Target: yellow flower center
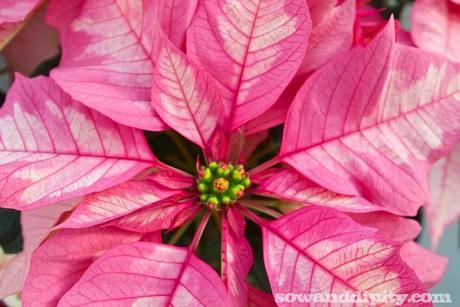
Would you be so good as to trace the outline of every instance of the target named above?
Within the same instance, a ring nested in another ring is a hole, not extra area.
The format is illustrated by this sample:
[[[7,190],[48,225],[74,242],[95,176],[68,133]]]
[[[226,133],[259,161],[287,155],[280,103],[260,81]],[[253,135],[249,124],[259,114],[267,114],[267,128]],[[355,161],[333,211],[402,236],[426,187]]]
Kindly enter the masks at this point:
[[[222,204],[230,206],[243,196],[245,189],[249,187],[251,183],[242,165],[233,166],[231,163],[227,164],[222,162],[211,162],[206,166],[202,166],[198,171],[197,188],[200,193],[199,198],[204,204],[213,209],[220,210]]]
[[[219,192],[223,192],[227,191],[227,190],[229,186],[229,182],[227,179],[223,178],[217,178],[219,179],[215,179],[213,185],[214,185],[214,189]]]

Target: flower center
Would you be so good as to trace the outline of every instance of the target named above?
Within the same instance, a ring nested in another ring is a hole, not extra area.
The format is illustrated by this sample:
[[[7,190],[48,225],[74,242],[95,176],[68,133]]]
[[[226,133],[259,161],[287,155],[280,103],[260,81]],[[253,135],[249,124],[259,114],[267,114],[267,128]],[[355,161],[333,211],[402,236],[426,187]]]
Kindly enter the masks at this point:
[[[233,166],[232,164],[226,164],[222,162],[212,162],[207,166],[202,166],[199,172],[199,176],[197,180],[197,188],[200,193],[200,200],[210,208],[219,210],[223,204],[226,205],[231,205],[244,195],[245,189],[249,187],[251,183],[242,165]]]
[[[227,179],[223,178],[219,178],[214,180],[214,190],[218,191],[216,192],[222,192],[220,193],[227,191],[229,186],[229,182]]]

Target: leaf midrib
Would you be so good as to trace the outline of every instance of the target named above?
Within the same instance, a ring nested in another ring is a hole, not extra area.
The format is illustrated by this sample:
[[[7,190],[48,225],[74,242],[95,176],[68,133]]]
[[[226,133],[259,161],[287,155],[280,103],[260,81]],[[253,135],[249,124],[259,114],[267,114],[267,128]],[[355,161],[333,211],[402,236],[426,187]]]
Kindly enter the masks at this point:
[[[155,161],[151,160],[146,160],[146,159],[116,156],[109,156],[93,154],[68,153],[64,153],[48,151],[37,151],[15,150],[11,150],[7,149],[5,150],[0,150],[0,154],[2,152],[17,153],[40,154],[46,155],[63,156],[70,156],[74,157],[75,156],[85,158],[101,158],[113,160],[122,160],[133,161],[151,164],[153,165]],[[4,157],[0,157],[0,161],[2,158]]]
[[[356,130],[337,136],[326,139],[308,146],[302,147],[292,151],[288,151],[281,154],[279,156],[280,159],[288,158],[288,157],[315,147],[322,146],[328,143],[351,136],[357,133],[363,134],[363,132],[367,131],[379,126],[393,122],[397,121],[403,117],[417,112],[421,110],[426,109],[437,103],[450,98],[458,94],[460,94],[460,90],[434,100],[421,106],[412,109],[406,112],[398,114],[399,115],[380,121],[378,121],[366,127],[362,128],[360,127]],[[458,103],[460,107],[460,101],[456,102]]]

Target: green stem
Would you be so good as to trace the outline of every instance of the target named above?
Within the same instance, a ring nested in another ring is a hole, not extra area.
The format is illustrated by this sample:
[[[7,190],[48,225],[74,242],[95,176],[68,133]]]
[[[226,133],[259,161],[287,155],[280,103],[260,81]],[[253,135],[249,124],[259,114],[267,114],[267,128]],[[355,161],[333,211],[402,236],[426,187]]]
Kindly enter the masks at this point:
[[[254,175],[267,169],[274,166],[279,163],[281,162],[279,156],[275,156],[275,157],[268,161],[261,164],[250,170],[249,169],[249,174]]]
[[[276,199],[243,199],[239,202],[245,205],[247,204],[250,205],[254,204],[266,207],[274,208],[278,208],[279,204],[280,206],[280,201]]]
[[[172,245],[178,244],[177,243],[188,229],[192,223],[193,220],[191,220],[181,226],[174,234],[171,238],[167,243],[167,244]]]
[[[212,210],[207,210],[209,211],[206,211],[203,217],[204,218],[202,218],[190,245],[190,249],[194,251],[196,251],[197,248],[204,231],[211,215]]]
[[[283,216],[283,214],[272,209],[266,207],[260,204],[252,203],[243,203],[244,206],[248,208],[250,208],[263,213],[276,219],[277,219]]]

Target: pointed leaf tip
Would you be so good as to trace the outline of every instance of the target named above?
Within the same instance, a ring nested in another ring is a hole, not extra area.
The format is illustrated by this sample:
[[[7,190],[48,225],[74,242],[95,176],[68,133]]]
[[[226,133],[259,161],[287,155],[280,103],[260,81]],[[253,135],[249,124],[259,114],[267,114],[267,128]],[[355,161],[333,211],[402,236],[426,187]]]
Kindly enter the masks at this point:
[[[158,28],[154,51],[157,56],[157,64],[154,69],[151,99],[153,107],[167,124],[178,132],[210,153],[211,149],[209,143],[216,129],[225,123],[222,100],[216,83],[208,73],[189,60],[187,56],[173,46],[159,28]]]
[[[203,65],[220,84],[226,113],[229,118],[229,130],[234,130],[261,114],[274,104],[296,72],[305,54],[311,29],[311,21],[305,0],[281,1],[273,1],[259,0],[247,3],[233,0],[221,1],[217,0],[201,1],[187,36],[187,52],[194,61]]]

